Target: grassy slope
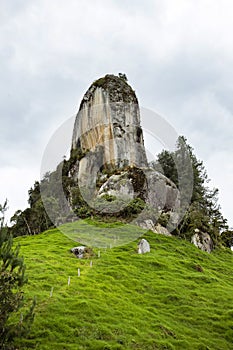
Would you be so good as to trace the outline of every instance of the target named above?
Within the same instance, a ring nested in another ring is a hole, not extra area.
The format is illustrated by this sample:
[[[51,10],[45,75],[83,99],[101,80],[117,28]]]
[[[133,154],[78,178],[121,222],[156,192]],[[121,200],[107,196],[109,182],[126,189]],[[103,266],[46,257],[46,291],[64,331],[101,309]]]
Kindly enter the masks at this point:
[[[29,282],[25,289],[26,298],[37,296],[36,317],[29,340],[24,340],[19,349],[33,348],[41,350],[48,349],[73,349],[182,349],[233,349],[233,293],[232,254],[230,250],[216,251],[211,254],[204,253],[185,241],[147,232],[144,236],[151,243],[151,252],[141,256],[136,253],[137,242],[107,250],[101,248],[101,256],[92,258],[94,266],[90,267],[90,259],[78,260],[68,251],[75,243],[55,229],[36,236],[25,237],[17,239],[21,245],[21,253],[25,258]],[[79,267],[82,276],[76,275]],[[66,283],[70,275],[70,286]],[[54,288],[52,298],[49,292]],[[203,272],[198,271],[201,265]]]

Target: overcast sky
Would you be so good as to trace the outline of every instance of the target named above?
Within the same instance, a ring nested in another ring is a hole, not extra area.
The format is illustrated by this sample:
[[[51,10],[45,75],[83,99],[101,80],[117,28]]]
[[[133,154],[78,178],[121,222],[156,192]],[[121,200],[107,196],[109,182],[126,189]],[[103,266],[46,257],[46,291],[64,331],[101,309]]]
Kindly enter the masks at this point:
[[[130,84],[136,91],[141,106],[148,108],[160,114],[174,127],[178,134],[186,136],[198,158],[203,160],[213,187],[219,188],[222,211],[231,226],[233,226],[232,200],[233,196],[232,176],[233,172],[233,43],[233,2],[225,0],[134,0],[94,0],[90,1],[74,0],[22,0],[0,0],[0,92],[1,144],[0,165],[0,204],[7,197],[9,201],[10,213],[27,206],[27,192],[35,180],[39,180],[41,161],[44,150],[52,135],[61,124],[77,112],[82,96],[94,80],[108,73],[126,73]]]

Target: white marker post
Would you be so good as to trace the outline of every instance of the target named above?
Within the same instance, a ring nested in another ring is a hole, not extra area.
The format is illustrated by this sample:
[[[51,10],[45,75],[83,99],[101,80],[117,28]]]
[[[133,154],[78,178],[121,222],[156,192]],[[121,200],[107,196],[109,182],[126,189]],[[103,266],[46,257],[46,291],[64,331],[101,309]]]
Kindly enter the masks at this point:
[[[68,286],[70,286],[70,275],[68,278]]]
[[[92,259],[90,262],[90,267],[94,266],[93,265]]]
[[[78,268],[78,277],[80,277],[80,268]]]
[[[50,299],[52,297],[53,293],[54,287],[51,287],[50,295]]]

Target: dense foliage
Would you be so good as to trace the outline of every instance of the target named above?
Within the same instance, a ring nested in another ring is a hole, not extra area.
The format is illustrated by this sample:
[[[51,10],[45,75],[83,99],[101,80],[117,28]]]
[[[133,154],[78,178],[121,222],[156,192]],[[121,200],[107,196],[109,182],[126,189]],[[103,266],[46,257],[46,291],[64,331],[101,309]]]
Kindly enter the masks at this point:
[[[185,202],[185,196],[191,185],[192,189],[192,194],[189,201],[189,205],[182,221],[174,233],[182,237],[190,238],[194,231],[194,229],[199,229],[200,231],[209,233],[215,244],[221,241],[221,233],[228,228],[226,219],[222,216],[219,204],[218,203],[218,189],[212,189],[208,187],[209,180],[204,166],[202,161],[198,160],[194,153],[192,148],[184,137],[178,137],[176,150],[172,152],[165,150],[160,153],[157,158],[157,162],[151,164],[155,169],[162,170],[165,176],[172,180],[182,192],[181,195],[181,199]],[[191,172],[189,168],[189,163],[191,166]],[[225,243],[224,239],[221,243]]]
[[[24,305],[24,295],[21,288],[28,281],[25,277],[25,265],[23,259],[19,255],[19,246],[13,248],[13,240],[12,236],[8,234],[8,230],[4,225],[4,213],[6,209],[6,201],[4,206],[0,206],[0,211],[1,215],[0,222],[0,348],[3,350],[15,349],[14,344],[14,339],[17,337],[25,336],[29,331],[34,315],[33,311],[34,309],[34,302],[30,310],[25,314],[21,313],[21,315],[17,314],[17,318],[12,320],[13,315],[18,312]]]
[[[37,234],[51,227],[52,223],[47,214],[41,197],[40,188],[40,184],[37,180],[33,187],[28,192],[29,196],[28,200],[30,207],[24,210],[25,211],[17,210],[11,219],[12,225],[10,229],[13,236],[28,235],[32,235]]]

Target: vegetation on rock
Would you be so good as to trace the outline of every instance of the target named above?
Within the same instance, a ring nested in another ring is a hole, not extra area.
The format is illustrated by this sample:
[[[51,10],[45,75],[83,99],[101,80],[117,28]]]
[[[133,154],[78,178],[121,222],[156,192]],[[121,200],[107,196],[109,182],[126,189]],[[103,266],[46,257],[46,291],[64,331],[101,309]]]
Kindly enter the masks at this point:
[[[131,87],[127,82],[127,78],[125,74],[119,73],[119,76],[116,76],[108,74],[106,76],[99,79],[93,82],[91,88],[89,89],[84,97],[84,100],[88,98],[90,89],[93,93],[92,88],[93,87],[100,87],[108,91],[110,98],[111,102],[132,102],[136,104],[138,103],[137,98],[135,93]],[[82,102],[81,105],[82,107]]]

